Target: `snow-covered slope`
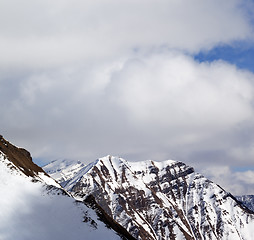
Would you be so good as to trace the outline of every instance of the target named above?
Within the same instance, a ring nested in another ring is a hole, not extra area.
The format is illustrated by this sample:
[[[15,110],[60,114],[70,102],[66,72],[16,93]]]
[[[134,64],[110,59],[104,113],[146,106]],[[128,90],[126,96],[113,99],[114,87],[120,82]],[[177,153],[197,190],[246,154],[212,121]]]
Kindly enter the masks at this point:
[[[231,239],[244,239],[249,240],[254,239],[254,217],[253,213],[242,205],[230,194],[220,187],[199,174],[194,172],[194,169],[180,162],[170,160],[163,162],[148,161],[140,162],[128,162],[123,159],[116,157],[107,156],[96,161],[75,175],[68,183],[65,188],[77,198],[88,202],[93,201],[107,213],[112,218],[119,223],[126,229],[137,239]]]
[[[72,179],[81,169],[85,167],[84,163],[83,163],[79,161],[72,160],[68,160],[64,159],[65,160],[55,160],[48,164],[43,167],[43,170],[47,173],[54,179],[62,186],[64,187],[68,182],[68,180]]]
[[[40,168],[32,163],[30,155],[27,151],[14,146],[1,137],[0,142],[0,236],[0,240],[44,240],[48,239],[61,240],[76,240],[113,239],[121,239],[113,230],[106,227],[103,222],[99,221],[96,212],[82,203],[76,201],[71,197],[51,178]]]
[[[247,207],[251,210],[254,211],[254,195],[244,195],[242,196],[236,196],[237,200],[239,200],[241,202]]]
[[[14,170],[11,172],[15,173],[19,173],[19,175],[21,175],[29,177],[33,179],[33,181],[38,181],[60,188],[62,187],[51,177],[47,174],[46,174],[44,170],[35,164],[33,163],[32,158],[30,154],[27,150],[18,147],[12,144],[6,140],[0,134],[0,157],[1,157],[0,161],[6,165],[8,166],[8,168]]]

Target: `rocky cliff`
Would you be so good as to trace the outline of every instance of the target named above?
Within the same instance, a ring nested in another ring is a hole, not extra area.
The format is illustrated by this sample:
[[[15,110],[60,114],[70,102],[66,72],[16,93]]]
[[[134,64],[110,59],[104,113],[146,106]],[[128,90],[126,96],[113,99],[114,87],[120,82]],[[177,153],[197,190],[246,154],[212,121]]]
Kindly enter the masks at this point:
[[[75,198],[87,202],[93,200],[105,213],[122,226],[136,239],[148,240],[166,239],[254,239],[254,214],[231,195],[219,186],[194,171],[194,169],[180,162],[170,160],[162,162],[151,161],[135,162],[128,162],[121,158],[108,156],[98,160],[83,168],[71,178],[69,179],[65,187]]]

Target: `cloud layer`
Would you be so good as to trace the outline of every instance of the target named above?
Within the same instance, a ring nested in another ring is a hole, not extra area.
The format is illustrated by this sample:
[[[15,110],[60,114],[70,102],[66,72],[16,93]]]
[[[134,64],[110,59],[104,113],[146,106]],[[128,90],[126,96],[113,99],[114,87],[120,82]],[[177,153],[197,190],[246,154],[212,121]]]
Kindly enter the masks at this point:
[[[245,40],[252,36],[252,29],[245,1],[235,0],[223,2],[216,0],[177,1],[173,0],[168,1],[162,0],[121,1],[111,0],[106,1],[98,0],[94,1],[66,0],[60,2],[52,1],[37,1],[26,0],[20,5],[18,1],[0,2],[0,27],[1,31],[0,44],[1,55],[0,60],[1,65],[7,67],[11,65],[18,68],[26,66],[35,68],[61,66],[79,61],[107,58],[129,53],[136,50],[144,50],[156,48],[174,48],[191,52],[197,52],[201,49],[209,49],[218,44],[226,44],[241,40]]]
[[[160,160],[172,158],[180,160],[201,168],[206,168],[212,165],[221,166],[251,166],[254,156],[253,117],[254,75],[226,62],[218,61],[212,63],[195,61],[192,55],[201,51],[208,51],[216,46],[225,44],[232,45],[236,42],[252,40],[253,34],[251,13],[254,8],[249,1],[236,0],[223,2],[215,0],[175,1],[154,0],[138,1],[71,1],[63,0],[60,4],[53,1],[33,1],[25,0],[20,4],[16,1],[0,2],[0,69],[1,133],[10,140],[30,150],[35,158],[45,162],[55,158],[77,158],[89,161],[107,154],[120,155],[130,160],[141,160],[149,158]]]
[[[29,75],[20,80],[18,85],[13,84],[5,98],[10,104],[6,107],[2,121],[2,126],[16,134],[27,135],[26,139],[39,139],[31,144],[36,149],[32,149],[36,157],[52,154],[56,157],[94,157],[109,153],[120,154],[142,154],[144,158],[159,157],[169,157],[186,158],[195,152],[218,151],[223,151],[232,157],[232,161],[238,158],[246,144],[237,140],[244,131],[249,139],[248,131],[252,129],[251,124],[253,120],[253,74],[246,71],[239,70],[235,67],[224,62],[202,63],[195,62],[192,58],[180,53],[145,55],[114,63],[93,65],[84,70],[80,68],[43,72]],[[250,163],[253,156],[246,155],[245,164]],[[69,151],[68,147],[76,151]],[[13,90],[16,94],[10,94]]]

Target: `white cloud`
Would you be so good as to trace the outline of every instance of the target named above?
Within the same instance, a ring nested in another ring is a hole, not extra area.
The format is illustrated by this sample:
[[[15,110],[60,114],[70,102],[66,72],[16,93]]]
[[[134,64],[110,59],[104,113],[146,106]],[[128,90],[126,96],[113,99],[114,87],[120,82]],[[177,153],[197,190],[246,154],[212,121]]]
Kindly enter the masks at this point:
[[[35,157],[72,157],[92,160],[97,157],[108,154],[116,154],[138,159],[153,158],[165,159],[174,157],[180,160],[197,159],[206,161],[205,155],[211,155],[211,152],[220,152],[229,155],[230,159],[237,159],[237,154],[233,154],[235,148],[244,149],[246,144],[237,140],[244,130],[250,132],[254,112],[252,104],[253,100],[253,74],[249,72],[240,70],[235,67],[224,62],[198,63],[190,57],[178,52],[172,52],[147,55],[137,54],[133,58],[119,59],[109,63],[101,62],[90,64],[90,68],[83,68],[79,66],[67,69],[58,68],[53,71],[46,71],[36,72],[20,80],[18,84],[9,89],[8,100],[9,104],[1,119],[3,132],[12,138],[16,136],[15,140],[26,138],[21,142],[30,149]],[[251,162],[251,155],[241,160],[246,163]],[[196,157],[195,153],[204,152],[203,156]],[[12,96],[11,91],[17,92]]]
[[[221,61],[210,63],[198,63],[190,56],[202,50],[208,50],[218,45],[250,40],[253,35],[253,27],[251,21],[249,2],[239,0],[225,1],[213,0],[177,1],[173,0],[109,1],[72,1],[64,0],[60,3],[55,1],[36,1],[26,0],[21,3],[15,0],[6,2],[0,1],[0,53],[0,93],[1,109],[0,132],[13,142],[30,150],[35,158],[80,158],[90,161],[107,154],[120,155],[128,159],[141,160],[148,158],[164,159],[173,158],[194,163],[208,162],[214,158],[214,164],[221,165],[220,160],[225,158],[228,165],[248,164],[253,160],[249,144],[254,140],[250,133],[253,128],[253,74]],[[239,153],[242,157],[239,161]]]
[[[146,122],[159,123],[162,127],[169,126],[195,130],[204,127],[214,131],[214,128],[229,128],[238,123],[253,116],[253,111],[251,104],[253,97],[253,87],[249,81],[254,76],[246,72],[242,72],[229,65],[224,62],[204,63],[200,64],[181,54],[174,54],[163,56],[159,55],[137,61],[137,60],[127,62],[119,72],[115,73],[109,87],[108,93],[113,101],[124,107],[134,121],[140,121],[142,125]]]
[[[128,53],[134,49],[144,49],[161,47],[182,49],[191,52],[196,52],[202,49],[209,49],[218,44],[229,43],[234,41],[248,39],[251,35],[251,27],[246,8],[239,6],[245,2],[239,0],[235,0],[222,2],[218,0],[174,1],[155,0],[143,1],[118,1],[114,0],[108,1],[63,1],[59,2],[53,1],[37,1],[25,0],[21,5],[18,1],[0,2],[0,28],[1,32],[0,43],[1,56],[0,60],[1,66],[32,66],[38,68],[44,67],[61,66],[79,61],[106,58]]]

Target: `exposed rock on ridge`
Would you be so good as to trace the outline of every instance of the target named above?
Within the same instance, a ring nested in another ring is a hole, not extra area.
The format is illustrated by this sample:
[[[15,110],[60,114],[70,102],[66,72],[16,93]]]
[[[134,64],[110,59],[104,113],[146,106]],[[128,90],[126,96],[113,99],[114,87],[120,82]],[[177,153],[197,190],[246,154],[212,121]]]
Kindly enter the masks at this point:
[[[194,172],[194,169],[180,162],[174,161],[157,162],[153,161],[135,162],[128,162],[123,159],[115,157],[107,156],[96,161],[85,171],[81,171],[72,178],[66,186],[66,189],[72,193],[76,198],[86,200],[87,196],[92,196],[98,205],[111,217],[125,228],[131,235],[137,239],[246,239],[253,239],[254,216],[252,212],[243,207],[235,198],[220,187],[199,174]]]
[[[0,150],[8,159],[11,162],[21,171],[26,175],[32,177],[41,172],[47,175],[42,168],[33,163],[32,158],[29,152],[23,148],[19,148],[15,146],[6,140],[0,134]]]

